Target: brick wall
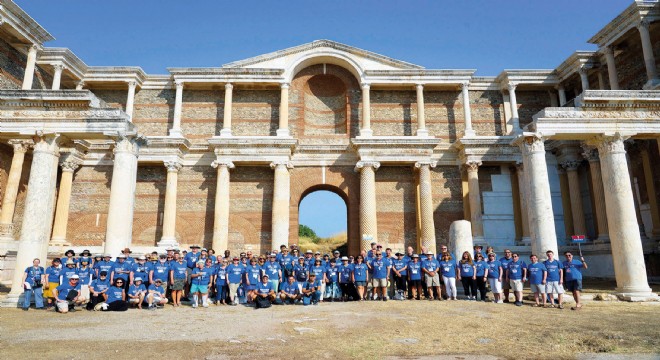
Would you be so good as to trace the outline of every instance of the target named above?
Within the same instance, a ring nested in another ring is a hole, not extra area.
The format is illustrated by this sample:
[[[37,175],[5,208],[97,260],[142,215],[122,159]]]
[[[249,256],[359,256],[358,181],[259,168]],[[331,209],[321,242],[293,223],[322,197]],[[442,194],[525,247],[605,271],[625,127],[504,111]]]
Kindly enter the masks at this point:
[[[14,238],[19,239],[25,204],[25,199],[30,170],[31,158],[33,157],[29,154],[26,154],[21,175],[20,183],[15,208],[14,219]],[[2,145],[0,147],[0,199],[3,199],[5,194],[6,186],[13,156],[13,150],[10,146]]]
[[[550,98],[548,93],[546,90],[538,91],[529,91],[521,90],[516,92],[516,99],[518,103],[518,111],[520,126],[523,127],[533,121],[532,116],[547,107],[551,106]]]
[[[87,245],[88,246],[101,245],[105,239],[110,191],[110,187],[112,176],[112,166],[83,166],[74,173],[70,206],[69,220],[67,230],[67,240],[74,245],[81,246]]]
[[[404,250],[406,246],[416,247],[417,241],[417,214],[415,172],[412,167],[388,166],[382,166],[376,173],[377,214],[378,224],[378,240],[385,248],[390,247],[394,250]]]
[[[27,56],[17,50],[3,39],[0,39],[0,89],[21,89],[27,60]],[[52,81],[52,77],[39,66],[36,66],[32,89],[43,89],[50,88]]]
[[[436,240],[437,244],[449,244],[449,237],[448,233],[450,224],[454,221],[463,219],[462,187],[460,169],[456,166],[438,166],[432,170],[431,175],[433,196],[434,222],[436,230]]]

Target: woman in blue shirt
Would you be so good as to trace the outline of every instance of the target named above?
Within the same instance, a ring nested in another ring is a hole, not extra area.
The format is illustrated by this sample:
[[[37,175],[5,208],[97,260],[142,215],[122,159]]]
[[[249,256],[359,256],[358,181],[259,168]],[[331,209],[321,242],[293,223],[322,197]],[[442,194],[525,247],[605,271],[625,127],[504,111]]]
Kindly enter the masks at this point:
[[[487,266],[488,266],[486,274],[490,285],[490,288],[493,293],[495,303],[503,303],[502,298],[502,266],[500,261],[496,260],[494,253],[489,253],[488,256]]]
[[[257,264],[257,259],[254,257],[250,259],[250,264],[246,268],[245,284],[245,288],[247,295],[251,298],[258,284],[262,281],[263,269],[260,265]]]
[[[227,305],[226,299],[227,301],[228,289],[226,279],[228,261],[226,259],[222,259],[220,265],[216,269],[215,283],[216,291],[216,304],[220,304]]]
[[[462,282],[464,293],[468,300],[476,300],[476,292],[477,288],[476,281],[476,267],[473,262],[471,254],[467,250],[462,254],[462,258],[459,262],[459,273],[458,279]]]
[[[298,258],[298,263],[294,265],[293,270],[293,272],[296,282],[298,282],[300,286],[300,289],[302,289],[302,283],[303,285],[306,281],[307,282],[309,271],[307,266],[305,263],[305,258],[301,256],[301,257]]]
[[[367,282],[367,275],[368,267],[364,262],[364,258],[362,255],[358,255],[356,259],[356,263],[352,266],[352,282],[356,285],[358,294],[360,301],[365,301],[365,289]]]
[[[53,290],[59,286],[61,268],[60,266],[61,262],[58,258],[52,259],[52,265],[46,269],[46,281],[47,281],[44,285],[44,290],[43,295],[47,302],[47,309],[51,308],[55,303],[55,299],[53,294]]]
[[[419,300],[421,299],[422,291],[422,266],[418,254],[413,254],[410,261],[407,266],[408,274],[408,285],[412,290],[411,294],[413,299]]]
[[[476,278],[475,282],[480,294],[480,301],[487,301],[486,296],[486,285],[487,279],[488,265],[484,259],[483,255],[480,253],[478,253],[475,258],[476,259],[475,263],[474,261]]]
[[[446,292],[449,300],[457,300],[456,285],[456,263],[448,252],[442,253],[442,259],[440,262],[440,269],[444,285],[445,285]]]
[[[128,310],[128,303],[126,300],[126,296],[124,286],[127,280],[120,278],[116,278],[113,285],[107,290],[107,299],[105,303],[101,303],[96,306],[94,310],[109,311],[124,311]]]

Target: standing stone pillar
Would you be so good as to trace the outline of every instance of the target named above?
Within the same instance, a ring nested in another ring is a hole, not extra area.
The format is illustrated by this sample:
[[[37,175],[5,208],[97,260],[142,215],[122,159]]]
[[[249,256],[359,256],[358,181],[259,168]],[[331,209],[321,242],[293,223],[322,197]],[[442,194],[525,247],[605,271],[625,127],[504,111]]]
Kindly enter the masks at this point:
[[[80,167],[81,162],[73,157],[75,155],[69,154],[67,159],[61,162],[60,166],[62,170],[59,192],[58,194],[52,236],[50,244],[58,246],[68,245],[66,237],[67,231],[72,185],[74,172]]]
[[[138,139],[129,136],[119,135],[114,148],[114,161],[111,184],[111,187],[104,252],[116,256],[123,249],[131,244],[135,195],[137,168],[137,157],[139,148]]]
[[[53,66],[54,72],[52,85],[51,89],[54,90],[60,90],[61,80],[62,73],[65,67],[61,64],[54,64]]]
[[[557,96],[554,91],[550,90],[548,90],[548,94],[550,101],[551,105],[549,106],[554,107],[558,107],[559,105]]]
[[[657,199],[655,195],[656,193],[653,174],[653,168],[651,165],[648,148],[648,143],[646,143],[641,147],[640,151],[644,173],[645,185],[647,191],[652,223],[652,233],[654,238],[660,236],[660,212],[659,214]]]
[[[425,137],[429,135],[429,133],[426,127],[425,120],[425,114],[424,95],[423,91],[424,85],[422,84],[417,84],[416,87],[417,111],[417,119],[418,127],[416,135],[421,137]]]
[[[566,103],[567,102],[565,89],[563,86],[559,86],[557,87],[559,99],[559,106],[564,106]]]
[[[632,301],[641,301],[658,297],[651,290],[648,284],[643,249],[636,216],[633,195],[624,146],[624,138],[618,133],[612,136],[600,136],[594,140],[600,156],[608,223],[610,235],[612,254],[617,285],[616,291],[621,298]]]
[[[230,197],[230,170],[236,167],[230,160],[216,160],[210,165],[217,169],[217,180],[215,200],[214,226],[213,233],[212,247],[216,252],[221,253],[229,248],[229,231]]]
[[[276,131],[276,136],[289,137],[290,135],[288,126],[289,108],[289,93],[290,83],[283,83],[280,85],[281,89],[281,94],[279,114],[279,125]]]
[[[609,243],[609,231],[608,227],[605,201],[603,183],[601,172],[600,158],[599,158],[597,149],[586,145],[582,147],[584,148],[583,156],[588,160],[590,169],[595,208],[595,213],[597,226],[598,242]]]
[[[25,70],[22,86],[22,90],[31,90],[33,82],[35,69],[36,64],[37,54],[39,47],[38,45],[32,45],[28,47],[27,60]]]
[[[521,163],[516,163],[516,173],[518,180],[520,195],[520,199],[522,230],[522,241],[523,245],[529,246],[531,242],[529,226],[528,203],[528,185],[524,170],[524,165]]]
[[[471,225],[469,221],[463,220],[458,220],[451,223],[449,230],[449,248],[453,253],[453,259],[462,259],[462,254],[466,251],[473,255],[474,247],[474,243],[471,231]]]
[[[31,141],[19,140],[13,140],[8,142],[13,146],[14,152],[2,202],[2,208],[0,211],[0,245],[4,250],[8,247],[13,247],[15,241],[13,235],[14,231],[13,220],[16,202],[19,189],[25,155],[31,145]]]
[[[433,168],[437,165],[435,161],[429,161],[425,162],[416,162],[415,166],[419,171],[419,207],[421,224],[420,229],[421,234],[420,239],[420,248],[423,246],[430,250],[436,248],[436,241],[434,220],[433,207],[433,202],[431,178],[431,168]]]
[[[479,161],[467,161],[465,165],[467,172],[469,193],[470,214],[472,230],[472,234],[476,243],[483,243],[484,239],[482,213],[482,209],[479,185],[478,168],[483,164]]]
[[[380,163],[376,161],[360,161],[356,164],[355,171],[360,171],[360,204],[359,208],[360,214],[360,229],[361,235],[360,250],[367,251],[371,249],[370,242],[378,242],[377,221],[376,193],[375,188],[375,172],[380,167]]]
[[[470,103],[469,94],[469,82],[462,82],[461,85],[462,93],[463,107],[465,119],[465,128],[464,137],[471,137],[476,136],[476,132],[473,129],[472,124]]]
[[[161,241],[157,243],[159,247],[178,247],[178,243],[176,237],[176,220],[177,198],[178,174],[183,165],[178,161],[165,161],[164,164],[167,170],[166,188],[163,221],[163,227]]]
[[[83,90],[85,84],[84,81],[81,80],[76,83],[76,90]]]
[[[602,48],[602,50],[606,57],[607,66],[608,70],[608,76],[611,90],[619,90],[618,78],[613,50],[611,46],[607,46]]]
[[[649,22],[646,20],[642,20],[637,26],[640,35],[646,69],[648,83],[647,81],[647,86],[655,86],[658,82],[657,76],[656,63],[653,51],[653,47],[650,36],[649,31]]]
[[[183,137],[181,129],[182,107],[184,82],[179,80],[175,81],[175,100],[173,116],[173,123],[172,127],[169,131],[169,137]]]
[[[272,249],[279,249],[281,245],[288,245],[289,241],[289,216],[290,194],[290,176],[289,169],[293,168],[292,162],[288,161],[275,161],[270,164],[271,168],[274,169],[274,185],[272,211]]]
[[[597,72],[597,74],[599,90],[606,90],[605,86],[605,82],[603,72],[599,69]]]
[[[225,86],[224,113],[223,111],[223,128],[221,129],[220,136],[232,136],[232,112],[233,90],[233,85],[230,83],[226,83]]]
[[[515,91],[517,84],[513,83],[509,83],[508,88],[510,100],[510,104],[512,116],[512,134],[516,134],[521,132],[519,120],[519,116],[518,112],[517,101]]]
[[[373,131],[371,130],[370,123],[370,84],[366,83],[362,83],[362,125],[360,131],[360,136],[368,137],[373,135]]]
[[[585,66],[581,66],[578,70],[579,75],[581,80],[582,92],[589,90],[588,70]]]
[[[57,171],[57,163],[59,155],[58,135],[44,135],[35,138],[35,142],[25,204],[24,216],[22,222],[21,232],[16,259],[16,263],[11,290],[9,296],[17,299],[23,292],[22,278],[24,269],[32,265],[33,258],[38,258],[46,264],[47,246],[51,232],[55,192],[55,182]]]
[[[567,171],[568,184],[570,197],[571,209],[573,220],[573,225],[575,234],[568,234],[571,235],[586,235],[586,227],[582,201],[579,177],[577,170],[579,169],[580,162],[576,160],[568,160],[561,163],[561,166]]]
[[[132,122],[132,118],[134,107],[135,89],[136,91],[137,82],[135,81],[129,81],[128,84],[128,89],[126,105],[126,113],[129,117]]]
[[[557,254],[558,252],[557,241],[549,180],[546,159],[546,153],[544,144],[544,140],[540,135],[520,136],[517,141],[521,148],[527,181],[527,188],[529,192],[528,209],[529,207],[529,221],[532,249],[532,253],[537,254],[540,258],[544,258],[546,250],[551,250]]]
[[[570,189],[569,191],[568,178],[565,170],[561,165],[557,167],[561,195],[563,214],[563,218],[565,234],[568,236],[575,233],[573,222],[573,217],[571,208]]]

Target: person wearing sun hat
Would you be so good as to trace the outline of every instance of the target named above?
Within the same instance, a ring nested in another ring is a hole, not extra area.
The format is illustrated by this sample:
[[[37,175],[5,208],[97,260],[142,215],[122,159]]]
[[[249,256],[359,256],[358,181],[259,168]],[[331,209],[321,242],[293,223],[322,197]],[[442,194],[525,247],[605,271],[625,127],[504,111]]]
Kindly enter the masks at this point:
[[[67,283],[60,285],[55,289],[53,291],[53,295],[56,300],[56,310],[61,313],[64,313],[76,311],[74,306],[83,304],[88,300],[80,294],[79,276],[75,275],[68,279]]]
[[[167,298],[165,296],[165,290],[162,285],[162,279],[156,278],[153,284],[150,285],[148,289],[147,298],[148,307],[150,310],[154,310],[158,307],[162,307],[164,305],[168,302]]]
[[[133,279],[133,284],[130,285],[127,294],[127,299],[129,304],[137,306],[138,309],[141,309],[147,292],[146,288],[141,277],[137,277]]]

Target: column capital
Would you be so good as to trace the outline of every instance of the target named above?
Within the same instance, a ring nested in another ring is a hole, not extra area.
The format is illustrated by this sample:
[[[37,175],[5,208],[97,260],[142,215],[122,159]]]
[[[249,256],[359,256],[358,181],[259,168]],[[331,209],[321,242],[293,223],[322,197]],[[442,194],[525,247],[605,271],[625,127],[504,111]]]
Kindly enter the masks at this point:
[[[114,154],[120,153],[127,152],[131,153],[137,156],[138,151],[141,144],[145,142],[145,138],[141,136],[135,136],[118,133],[115,137],[115,143],[113,151]]]
[[[563,85],[562,84],[558,84],[553,87],[558,91],[564,91],[565,89]]]
[[[613,50],[611,45],[607,46],[604,46],[600,48],[600,50],[603,54],[607,56],[612,55],[613,55]]]
[[[602,135],[595,138],[589,141],[588,144],[595,146],[598,150],[600,157],[611,154],[625,154],[626,152],[624,142],[629,137],[624,136],[619,133],[612,135]]]
[[[225,167],[231,170],[235,168],[235,166],[233,162],[229,160],[215,160],[211,163],[211,167],[216,168],[221,167]]]
[[[270,163],[271,170],[272,169],[277,169],[275,168],[280,167],[284,166],[287,170],[289,169],[293,169],[294,167],[292,162],[288,160],[277,160],[279,161],[274,161]]]
[[[183,89],[184,83],[184,81],[182,80],[176,80],[174,81],[175,87],[177,90],[182,89]]]
[[[425,167],[427,166],[431,168],[435,168],[437,165],[437,161],[419,161],[414,164],[414,165],[416,169],[420,169],[421,167]]]
[[[469,85],[470,85],[469,81],[464,81],[459,84],[462,90],[467,90],[469,89]]]
[[[600,160],[598,153],[598,150],[593,146],[591,146],[586,144],[582,144],[581,146],[583,151],[582,155],[587,161],[591,163],[594,162],[599,162]]]
[[[539,134],[535,134],[530,136],[521,136],[518,141],[522,151],[523,155],[530,155],[536,153],[545,153],[545,148],[544,144],[545,138]]]
[[[47,153],[52,155],[58,157],[60,156],[59,151],[59,145],[58,141],[60,138],[60,134],[37,134],[34,138],[34,148],[33,153]]]
[[[507,88],[510,93],[515,91],[518,85],[516,82],[510,82],[507,84]]]
[[[233,88],[233,84],[231,83],[226,83],[225,86],[225,90],[232,90]]]
[[[127,81],[127,82],[129,89],[132,88],[134,89],[137,85],[137,81],[133,80],[129,80],[131,81]]]
[[[477,172],[479,167],[483,164],[482,163],[481,161],[469,160],[470,161],[466,161],[463,165],[465,167],[468,172]]]
[[[62,71],[67,68],[62,64],[60,63],[53,63],[52,66],[55,72],[62,72]]]
[[[362,83],[361,84],[361,88],[364,90],[369,90],[370,88],[370,83],[364,82]]]
[[[514,164],[514,166],[518,172],[524,172],[524,163],[521,161],[516,161]]]
[[[579,167],[581,163],[581,161],[575,160],[567,160],[560,163],[561,167],[562,167],[567,171],[576,171]]]
[[[27,44],[25,45],[24,45],[26,50],[29,52],[35,52],[41,50],[42,47],[40,45],[36,44]]]
[[[280,88],[283,89],[289,89],[290,85],[290,83],[286,82],[284,82],[280,84]]]
[[[75,172],[82,164],[82,162],[76,159],[68,158],[65,160],[60,162],[60,166],[63,172]]]
[[[82,80],[81,80],[76,83],[76,90],[82,90],[85,85],[85,82]]]
[[[636,24],[637,29],[641,32],[643,30],[647,31],[648,32],[650,24],[650,23],[647,19],[643,19]]]
[[[586,75],[587,75],[587,71],[591,68],[590,67],[583,65],[582,65],[578,67],[577,71],[581,76]]]
[[[370,167],[375,171],[381,166],[380,162],[376,161],[362,161],[362,160],[357,162],[355,166],[354,171],[358,172],[362,170],[363,168]]]
[[[183,166],[180,161],[164,161],[164,163],[163,163],[167,170],[167,172],[176,172],[178,173],[179,171]]]
[[[416,83],[415,85],[416,89],[421,90],[423,90],[424,86],[424,84],[422,83]]]
[[[8,144],[12,146],[15,153],[16,152],[25,154],[33,145],[34,144],[32,140],[13,139],[8,141]]]

